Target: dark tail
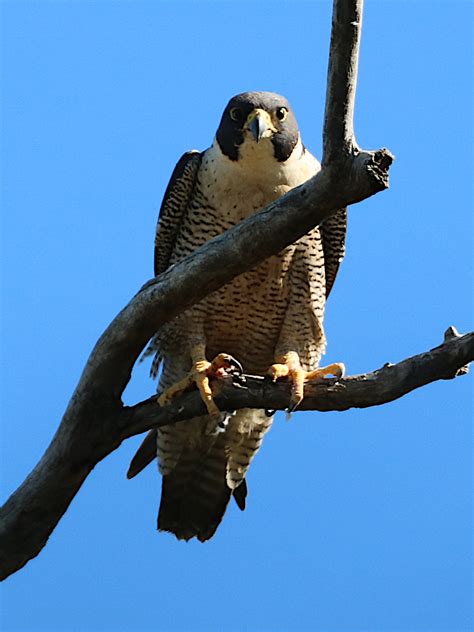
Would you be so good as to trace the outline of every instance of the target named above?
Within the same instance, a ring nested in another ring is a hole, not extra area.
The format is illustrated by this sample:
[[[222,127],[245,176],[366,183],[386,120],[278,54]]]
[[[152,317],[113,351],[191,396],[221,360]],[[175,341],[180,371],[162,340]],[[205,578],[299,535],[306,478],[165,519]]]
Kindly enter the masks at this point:
[[[131,462],[127,474],[127,478],[130,479],[134,477],[138,474],[153,461],[154,461],[156,457],[157,431],[154,429],[149,431]]]
[[[162,483],[162,495],[158,519],[158,529],[171,532],[179,539],[188,540],[196,536],[202,543],[211,538],[214,534],[224,515],[232,493],[226,482],[226,464],[227,460],[222,436],[220,436],[206,453],[189,450],[183,452],[177,465],[170,474],[164,476]],[[245,505],[246,487],[236,494],[236,501],[242,509]]]
[[[151,430],[147,435],[133,459],[127,473],[127,478],[131,479],[141,472],[147,466],[156,459],[156,430]],[[243,511],[245,510],[247,493],[247,486],[246,481],[244,478],[241,484],[232,491],[233,496],[239,508]]]

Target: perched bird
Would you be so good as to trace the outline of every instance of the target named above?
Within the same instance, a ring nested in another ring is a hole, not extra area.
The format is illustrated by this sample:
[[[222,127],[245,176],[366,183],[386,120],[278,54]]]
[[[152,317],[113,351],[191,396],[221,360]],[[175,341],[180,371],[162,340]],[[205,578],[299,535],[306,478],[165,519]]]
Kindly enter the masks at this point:
[[[145,467],[156,454],[163,479],[158,528],[185,540],[196,537],[203,542],[212,537],[222,518],[232,494],[240,508],[244,510],[247,491],[245,479],[248,468],[272,422],[263,410],[244,409],[231,416],[221,413],[213,400],[209,380],[228,370],[242,366],[246,372],[291,380],[293,408],[302,400],[304,380],[332,374],[340,377],[343,371],[342,363],[317,369],[325,347],[323,324],[325,302],[333,284],[344,252],[347,212],[342,209],[291,246],[214,292],[156,332],[150,348],[156,354],[152,366],[153,377],[162,368],[158,389],[160,405],[165,403],[195,382],[207,407],[208,415],[166,426],[150,432],[132,462],[128,474],[130,479]],[[285,97],[269,92],[246,92],[233,97],[225,108],[212,146],[203,152],[191,151],[183,155],[176,166],[162,202],[155,240],[155,274],[158,275],[208,241],[315,175],[321,166],[302,143],[296,119]]]

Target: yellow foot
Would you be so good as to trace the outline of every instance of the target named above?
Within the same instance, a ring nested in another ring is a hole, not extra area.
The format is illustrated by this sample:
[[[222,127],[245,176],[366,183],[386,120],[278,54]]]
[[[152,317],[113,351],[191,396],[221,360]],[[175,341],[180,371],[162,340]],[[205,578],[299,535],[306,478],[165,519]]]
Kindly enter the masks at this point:
[[[289,412],[294,411],[304,398],[304,384],[309,381],[313,381],[319,379],[323,379],[328,376],[333,376],[339,379],[343,377],[345,371],[345,367],[343,363],[334,363],[325,367],[321,367],[312,371],[305,371],[302,367],[298,355],[294,352],[290,352],[279,358],[282,362],[277,362],[270,367],[269,373],[274,381],[281,378],[288,378],[292,385],[292,389]]]
[[[243,370],[239,362],[229,354],[221,353],[211,362],[204,360],[196,360],[191,371],[187,376],[164,391],[158,399],[159,406],[165,406],[177,395],[188,389],[194,385],[198,387],[202,399],[210,416],[217,416],[221,413],[214,401],[210,384],[210,379],[214,378],[218,379],[227,375],[234,373],[242,374]]]

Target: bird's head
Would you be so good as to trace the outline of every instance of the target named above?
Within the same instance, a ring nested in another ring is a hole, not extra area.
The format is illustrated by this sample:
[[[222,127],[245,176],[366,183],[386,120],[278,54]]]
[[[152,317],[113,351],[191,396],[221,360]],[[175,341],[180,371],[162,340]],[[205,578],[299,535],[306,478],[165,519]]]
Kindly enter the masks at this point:
[[[271,142],[271,147],[274,158],[280,162],[286,161],[299,141],[299,132],[297,123],[292,110],[287,100],[278,94],[270,92],[247,92],[235,96],[231,99],[224,110],[216,136],[217,141],[223,154],[233,161],[240,160],[242,145],[259,144],[267,145]]]

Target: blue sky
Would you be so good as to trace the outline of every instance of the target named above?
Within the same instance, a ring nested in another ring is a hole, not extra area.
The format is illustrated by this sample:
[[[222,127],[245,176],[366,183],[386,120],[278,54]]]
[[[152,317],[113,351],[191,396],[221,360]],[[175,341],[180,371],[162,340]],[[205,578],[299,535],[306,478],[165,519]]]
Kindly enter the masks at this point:
[[[152,274],[153,240],[157,211],[173,165],[184,150],[209,146],[228,97],[247,89],[273,90],[288,96],[297,114],[305,144],[319,156],[331,11],[330,2],[28,2],[3,0],[2,213],[2,499],[23,480],[47,447],[95,340],[118,311]],[[288,631],[292,630],[457,631],[472,629],[472,497],[472,375],[454,381],[435,383],[387,406],[338,414],[299,413],[288,424],[279,416],[249,474],[249,503],[243,515],[232,505],[215,538],[207,544],[179,542],[154,530],[161,483],[153,467],[131,482],[124,475],[139,439],[131,440],[95,468],[39,557],[2,585],[1,628],[5,631]],[[351,208],[347,256],[327,308],[328,362],[344,360],[350,373],[364,372],[438,345],[449,324],[464,332],[472,328],[472,171],[472,3],[366,1],[356,113],[358,143],[367,148],[389,147],[395,155],[390,190]],[[128,404],[150,395],[154,388],[141,364],[125,395]]]

